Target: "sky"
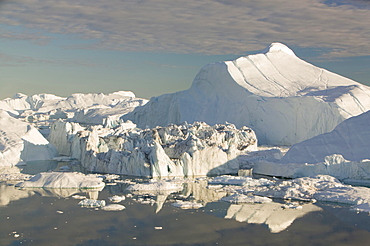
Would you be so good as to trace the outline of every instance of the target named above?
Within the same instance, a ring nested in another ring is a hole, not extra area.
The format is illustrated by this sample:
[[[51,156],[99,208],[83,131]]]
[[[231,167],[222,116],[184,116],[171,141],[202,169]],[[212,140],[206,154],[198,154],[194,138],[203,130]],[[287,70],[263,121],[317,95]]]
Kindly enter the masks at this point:
[[[50,93],[62,96],[67,96],[73,93],[108,93],[121,90],[133,91],[138,97],[148,98],[189,88],[197,72],[205,65],[209,63],[233,59],[250,54],[258,53],[273,42],[281,42],[288,46],[301,58],[315,65],[353,79],[364,84],[370,85],[370,0],[159,0],[0,0],[0,100],[19,92],[29,95],[43,93]]]

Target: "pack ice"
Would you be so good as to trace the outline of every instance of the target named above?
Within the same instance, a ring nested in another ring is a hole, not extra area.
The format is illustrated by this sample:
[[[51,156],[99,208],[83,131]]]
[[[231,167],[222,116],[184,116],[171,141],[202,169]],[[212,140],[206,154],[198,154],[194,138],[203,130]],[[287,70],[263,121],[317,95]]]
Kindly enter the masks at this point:
[[[261,161],[256,164],[253,171],[257,173],[274,176],[290,177],[294,178],[299,177],[310,176],[318,174],[325,174],[330,175],[342,180],[349,179],[366,180],[370,180],[370,148],[367,141],[370,137],[370,111],[369,111],[358,116],[347,119],[336,127],[333,131],[323,134],[293,145],[285,155],[277,162],[265,161]]]
[[[358,115],[370,109],[370,89],[366,86],[308,63],[299,58],[286,46],[280,43],[273,43],[262,53],[239,58],[233,61],[220,62],[207,65],[201,69],[195,78],[191,87],[187,90],[152,98],[145,106],[137,108],[132,112],[122,117],[126,120],[131,120],[141,128],[146,127],[165,126],[170,123],[203,121],[211,125],[218,123],[230,122],[239,127],[246,125],[254,130],[261,144],[278,145],[291,145],[332,130],[341,122],[350,117]]]
[[[6,111],[0,110],[0,167],[2,166],[9,167],[29,161],[38,160],[44,160],[51,159],[58,154],[55,147],[48,142],[36,128],[29,124],[20,120],[11,117]]]
[[[239,162],[236,157],[242,151],[257,149],[257,140],[254,132],[248,127],[237,128],[232,124],[219,124],[212,126],[199,122],[192,124],[185,123],[177,125],[172,124],[165,127],[157,127],[150,129],[144,129],[133,128],[129,122],[113,129],[100,126],[92,126],[85,129],[76,123],[57,121],[51,127],[50,140],[58,149],[62,153],[80,160],[82,165],[88,170],[93,172],[121,174],[148,177],[185,177],[215,175],[231,173],[237,173],[239,169]]]

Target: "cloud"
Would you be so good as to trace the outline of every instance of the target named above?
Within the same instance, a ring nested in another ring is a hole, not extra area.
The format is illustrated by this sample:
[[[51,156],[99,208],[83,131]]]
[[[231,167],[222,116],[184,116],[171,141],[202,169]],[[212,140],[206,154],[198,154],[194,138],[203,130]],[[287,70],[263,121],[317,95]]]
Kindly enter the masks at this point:
[[[10,0],[2,2],[0,10],[0,23],[11,26],[20,26],[24,29],[30,30],[28,34],[33,41],[37,39],[44,43],[47,38],[46,33],[55,33],[71,35],[75,37],[93,41],[83,45],[68,46],[72,48],[97,49],[126,51],[219,54],[241,54],[247,51],[262,49],[272,42],[280,41],[292,46],[328,48],[326,56],[335,57],[370,55],[370,17],[368,9],[349,5],[327,5],[325,1],[313,0],[300,0],[298,5],[297,0],[276,0],[272,1],[262,0],[257,1],[247,0],[128,0],[86,0],[82,1],[68,0],[53,1],[49,0]],[[0,33],[0,38],[27,39],[27,37],[8,36]]]

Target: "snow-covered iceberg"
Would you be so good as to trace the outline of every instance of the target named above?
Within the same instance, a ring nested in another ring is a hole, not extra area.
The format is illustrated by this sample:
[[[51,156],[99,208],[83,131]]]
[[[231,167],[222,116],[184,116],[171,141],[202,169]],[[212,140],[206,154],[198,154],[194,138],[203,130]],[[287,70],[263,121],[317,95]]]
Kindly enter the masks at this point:
[[[55,147],[48,142],[36,128],[29,124],[20,120],[11,117],[6,111],[0,110],[0,166],[5,166],[9,167],[29,161],[38,160],[46,160],[51,159],[57,155],[57,151]]]
[[[290,177],[292,178],[317,175],[322,174],[330,175],[340,179],[355,179],[370,180],[370,149],[369,145],[370,133],[370,111],[369,111],[358,116],[347,119],[336,127],[333,131],[323,134],[293,145],[285,155],[278,162],[262,161],[257,162],[253,170],[256,173],[274,176]]]
[[[261,144],[280,145],[291,145],[332,130],[343,120],[370,110],[370,88],[354,81],[310,64],[300,59],[286,46],[280,43],[274,43],[260,54],[237,58],[233,61],[220,62],[207,65],[201,69],[195,78],[190,89],[153,98],[145,105],[124,116],[123,119],[132,121],[140,127],[147,127],[164,126],[171,123],[202,121],[212,125],[218,123],[230,122],[239,127],[247,125],[254,130]]]
[[[237,173],[240,165],[237,156],[241,151],[256,150],[257,146],[257,140],[254,132],[248,127],[237,128],[232,124],[220,124],[212,126],[199,122],[192,124],[185,123],[177,125],[171,125],[164,127],[158,127],[150,129],[127,128],[126,126],[113,129],[94,126],[82,131],[79,125],[66,122],[56,122],[51,128],[50,141],[56,145],[60,152],[78,159],[86,169],[93,172],[123,174],[128,175],[150,177],[187,177]]]

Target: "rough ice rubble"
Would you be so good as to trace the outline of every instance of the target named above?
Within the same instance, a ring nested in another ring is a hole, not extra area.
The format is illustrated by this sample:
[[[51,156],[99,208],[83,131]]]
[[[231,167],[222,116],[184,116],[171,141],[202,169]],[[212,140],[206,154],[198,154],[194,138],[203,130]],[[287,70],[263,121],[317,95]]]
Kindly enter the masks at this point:
[[[235,60],[210,64],[203,67],[195,78],[190,89],[152,98],[145,106],[137,108],[132,112],[122,117],[126,120],[130,120],[142,127],[164,126],[171,123],[202,121],[212,125],[217,123],[230,122],[239,127],[246,125],[254,130],[261,144],[278,145],[290,145],[332,130],[342,121],[352,116],[358,115],[370,109],[370,89],[366,86],[321,68],[316,67],[300,59],[285,45],[278,43],[274,43],[262,53],[239,58]]]
[[[255,150],[257,145],[256,136],[250,128],[244,127],[238,129],[232,124],[220,124],[212,126],[199,122],[192,124],[185,123],[177,125],[170,125],[166,127],[158,127],[150,129],[130,129],[124,128],[111,129],[94,126],[84,131],[77,131],[80,126],[66,122],[56,122],[51,126],[50,141],[55,144],[62,153],[68,154],[81,161],[81,163],[87,170],[95,172],[121,174],[148,177],[158,177],[163,178],[176,176],[183,177],[214,175],[233,173],[237,173],[239,169],[239,162],[236,157],[242,151]]]
[[[311,176],[319,174],[325,174],[330,175],[342,180],[350,179],[361,180],[370,180],[370,149],[368,145],[368,140],[370,137],[370,111],[348,119],[341,123],[332,131],[315,137],[293,145],[280,161],[259,161],[254,167],[253,172],[273,176],[278,176],[294,178],[298,177]]]
[[[0,166],[4,166],[9,167],[29,161],[38,160],[44,160],[51,159],[57,155],[57,151],[55,147],[50,144],[40,133],[38,130],[29,124],[21,121],[10,116],[7,112],[0,110]]]

